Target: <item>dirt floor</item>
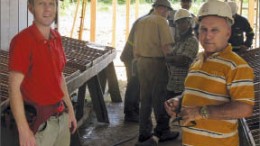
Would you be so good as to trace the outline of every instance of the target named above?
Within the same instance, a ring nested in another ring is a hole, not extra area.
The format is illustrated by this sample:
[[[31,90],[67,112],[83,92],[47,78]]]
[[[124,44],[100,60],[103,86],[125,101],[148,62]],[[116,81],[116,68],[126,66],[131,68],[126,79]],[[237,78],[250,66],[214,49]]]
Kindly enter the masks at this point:
[[[138,123],[136,123],[124,122],[123,106],[123,102],[121,103],[112,103],[108,94],[106,94],[105,97],[106,104],[109,116],[109,120],[110,122],[109,124],[105,123],[100,123],[96,121],[95,115],[91,107],[91,103],[89,101],[87,105],[90,110],[90,115],[88,119],[79,129],[80,139],[83,146],[134,146],[137,141],[138,133]],[[167,142],[159,143],[159,146],[181,146],[181,136],[179,136],[177,140]],[[126,85],[125,81],[120,81],[119,79],[119,84],[122,95],[124,98],[125,83]],[[179,131],[181,130],[177,128],[177,129],[173,127],[173,130],[177,130]]]

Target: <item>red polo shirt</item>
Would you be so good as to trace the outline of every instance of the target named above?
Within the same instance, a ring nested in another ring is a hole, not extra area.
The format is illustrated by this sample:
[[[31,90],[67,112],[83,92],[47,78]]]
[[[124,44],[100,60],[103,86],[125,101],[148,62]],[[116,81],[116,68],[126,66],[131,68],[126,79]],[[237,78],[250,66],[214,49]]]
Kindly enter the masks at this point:
[[[54,30],[51,30],[51,39],[47,40],[42,35],[35,24],[33,24],[15,36],[12,40],[10,46],[10,50],[9,71],[16,71],[22,73],[25,77],[21,85],[21,91],[24,99],[35,103],[39,105],[47,105],[54,104],[62,100],[63,96],[63,92],[61,88],[62,74],[63,69],[65,65],[66,60],[63,47],[62,46],[61,38],[58,32]]]

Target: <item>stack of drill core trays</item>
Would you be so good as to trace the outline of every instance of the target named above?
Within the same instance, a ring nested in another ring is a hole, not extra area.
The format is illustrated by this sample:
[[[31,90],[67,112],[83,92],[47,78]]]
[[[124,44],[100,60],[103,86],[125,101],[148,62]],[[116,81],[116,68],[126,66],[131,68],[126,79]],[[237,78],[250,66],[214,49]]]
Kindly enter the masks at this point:
[[[240,144],[244,146],[260,146],[260,48],[256,48],[248,51],[241,54],[242,58],[244,58],[253,69],[254,71],[255,78],[254,78],[255,98],[255,104],[253,109],[253,113],[251,117],[240,119],[240,129],[239,127],[240,135]]]
[[[63,73],[67,82],[71,80],[75,79],[75,77],[80,75],[83,72],[94,65],[98,64],[102,59],[104,59],[110,55],[110,54],[115,52],[115,49],[111,47],[96,44],[67,37],[62,37],[62,41],[65,52],[65,53],[67,60]],[[0,70],[1,68],[0,77],[0,89],[1,107],[1,111],[3,111],[9,104],[8,83],[8,78],[9,74],[8,67],[9,56],[9,52],[2,49],[0,49]]]

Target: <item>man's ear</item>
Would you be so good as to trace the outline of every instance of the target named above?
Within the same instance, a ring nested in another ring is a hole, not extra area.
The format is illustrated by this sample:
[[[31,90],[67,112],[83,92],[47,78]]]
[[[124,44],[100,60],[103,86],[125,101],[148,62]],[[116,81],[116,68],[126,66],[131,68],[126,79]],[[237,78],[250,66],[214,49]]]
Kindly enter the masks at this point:
[[[231,37],[232,31],[231,27],[230,26],[227,33],[227,37],[230,38]]]
[[[34,14],[33,4],[32,6],[32,4],[28,4],[28,8],[31,13]]]

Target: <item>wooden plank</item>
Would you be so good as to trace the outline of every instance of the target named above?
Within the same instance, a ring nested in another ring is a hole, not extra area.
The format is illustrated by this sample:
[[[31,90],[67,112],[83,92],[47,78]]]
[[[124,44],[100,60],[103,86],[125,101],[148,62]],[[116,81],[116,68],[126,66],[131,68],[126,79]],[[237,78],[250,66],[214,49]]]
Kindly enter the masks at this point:
[[[9,46],[9,26],[10,20],[9,22],[10,15],[9,17],[10,13],[9,15],[10,10],[9,12],[10,6],[10,0],[1,0],[1,6],[0,4],[1,9],[0,13],[5,15],[1,15],[1,20],[0,24],[1,28],[0,33],[1,33],[0,44],[1,49],[6,50],[8,50]]]
[[[91,17],[90,22],[91,20],[90,29],[90,40],[91,42],[95,42],[96,38],[96,10],[97,0],[91,0]]]
[[[104,100],[103,93],[102,93],[98,78],[99,77],[95,76],[88,80],[88,87],[90,94],[93,106],[94,109],[97,117],[97,119],[100,122],[110,123],[109,122],[108,114],[107,109]]]
[[[19,14],[19,25],[18,30],[19,32],[27,27],[27,1],[23,0],[19,0],[19,6],[18,10]]]

